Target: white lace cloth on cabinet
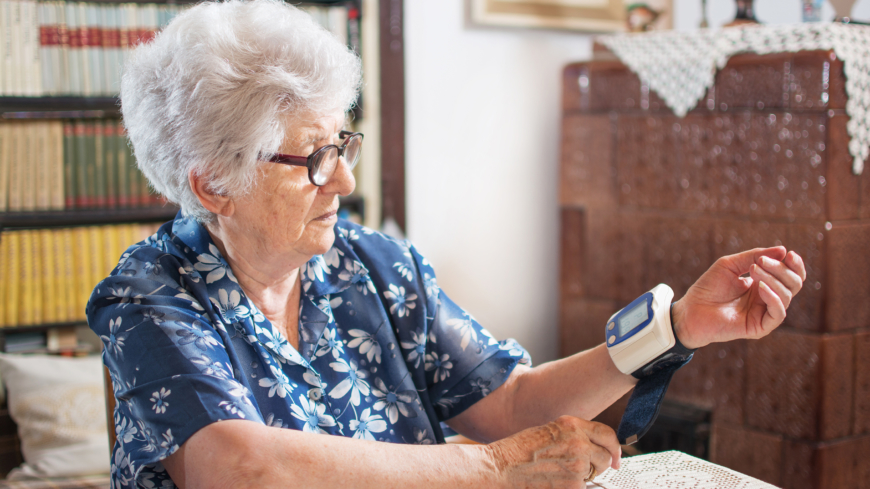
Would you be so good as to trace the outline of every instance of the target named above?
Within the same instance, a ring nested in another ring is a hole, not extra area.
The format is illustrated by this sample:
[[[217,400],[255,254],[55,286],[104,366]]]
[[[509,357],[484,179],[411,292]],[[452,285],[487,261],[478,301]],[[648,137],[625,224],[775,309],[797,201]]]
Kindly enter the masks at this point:
[[[668,451],[632,457],[622,459],[622,467],[617,471],[609,469],[600,475],[591,483],[587,483],[587,489],[665,489],[669,488],[680,489],[777,489],[774,486],[732,470],[688,455],[677,451]]]
[[[675,114],[681,117],[696,105],[714,83],[716,69],[724,67],[730,56],[740,52],[750,52],[762,54],[808,50],[832,50],[844,64],[847,97],[846,113],[850,118],[847,127],[850,138],[849,151],[853,158],[853,173],[862,174],[864,161],[870,154],[870,49],[870,27],[837,23],[807,23],[794,25],[763,26],[753,25],[738,28],[704,29],[688,32],[666,31],[637,34],[622,34],[598,37],[597,40],[606,46],[643,81],[662,98]]]

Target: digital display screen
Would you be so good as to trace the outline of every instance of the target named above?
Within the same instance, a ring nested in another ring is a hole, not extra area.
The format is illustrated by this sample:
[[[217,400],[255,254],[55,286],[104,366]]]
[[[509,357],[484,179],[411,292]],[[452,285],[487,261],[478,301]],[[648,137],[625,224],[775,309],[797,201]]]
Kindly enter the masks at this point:
[[[620,336],[623,336],[642,323],[649,318],[647,303],[646,301],[642,301],[624,314],[622,314],[618,320],[618,331]]]

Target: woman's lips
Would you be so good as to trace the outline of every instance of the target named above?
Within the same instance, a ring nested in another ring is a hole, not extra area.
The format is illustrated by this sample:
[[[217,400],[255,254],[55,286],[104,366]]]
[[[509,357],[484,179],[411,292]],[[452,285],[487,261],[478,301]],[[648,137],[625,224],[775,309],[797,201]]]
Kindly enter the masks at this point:
[[[316,221],[325,221],[329,220],[336,215],[337,211],[338,210],[332,210],[314,219]]]

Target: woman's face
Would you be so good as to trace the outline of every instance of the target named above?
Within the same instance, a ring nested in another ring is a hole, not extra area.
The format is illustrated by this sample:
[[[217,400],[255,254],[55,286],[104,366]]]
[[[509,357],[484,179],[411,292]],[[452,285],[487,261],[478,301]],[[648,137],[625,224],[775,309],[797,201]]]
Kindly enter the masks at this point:
[[[318,187],[310,182],[307,168],[267,162],[262,162],[261,173],[251,191],[245,195],[233,199],[234,211],[229,224],[233,227],[234,241],[242,241],[260,256],[293,261],[300,265],[315,255],[322,254],[330,249],[334,240],[333,227],[337,220],[338,197],[350,194],[355,186],[354,176],[342,159],[331,179],[325,185]],[[339,133],[343,128],[345,120],[344,112],[327,116],[309,117],[289,125],[279,153],[301,156],[307,156],[322,146],[333,144],[340,145]]]

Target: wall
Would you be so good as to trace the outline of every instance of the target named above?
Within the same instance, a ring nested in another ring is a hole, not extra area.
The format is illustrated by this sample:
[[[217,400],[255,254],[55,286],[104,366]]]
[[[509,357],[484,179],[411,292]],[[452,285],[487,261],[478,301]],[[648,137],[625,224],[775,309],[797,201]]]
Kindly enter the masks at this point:
[[[557,357],[558,236],[557,177],[560,133],[560,73],[566,63],[590,58],[592,35],[582,33],[468,26],[464,0],[437,1],[406,0],[405,13],[407,120],[406,124],[407,222],[408,235],[435,266],[442,288],[499,338],[513,337],[528,348],[537,364]],[[756,16],[766,23],[787,23],[800,21],[800,0],[765,0],[756,2]],[[700,24],[700,0],[674,0],[675,30],[689,30]],[[734,17],[734,2],[713,0],[707,2],[709,24],[717,27]],[[852,11],[855,18],[870,19],[870,0],[860,0]],[[828,4],[822,14],[827,18],[834,16]]]

